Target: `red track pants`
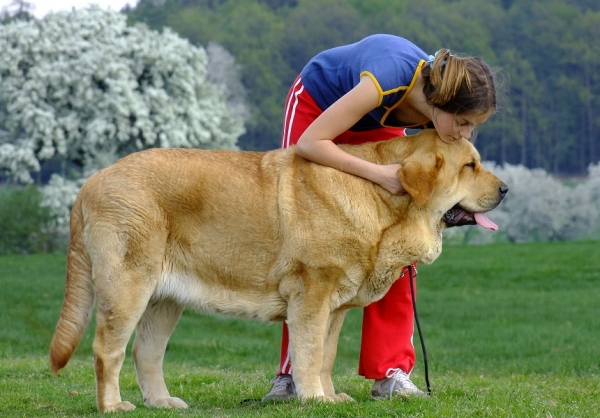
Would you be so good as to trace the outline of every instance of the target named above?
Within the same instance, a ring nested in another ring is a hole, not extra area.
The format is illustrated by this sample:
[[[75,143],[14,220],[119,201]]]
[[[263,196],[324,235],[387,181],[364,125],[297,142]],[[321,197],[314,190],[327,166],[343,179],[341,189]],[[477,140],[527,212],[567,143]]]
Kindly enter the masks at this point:
[[[401,278],[394,283],[386,295],[380,300],[364,308],[361,348],[358,373],[368,379],[381,379],[386,377],[391,370],[400,369],[410,374],[415,362],[415,352],[412,340],[414,328],[413,308],[408,270],[406,266],[402,271]],[[286,148],[297,143],[300,136],[315,119],[323,112],[303,86],[299,76],[289,91],[285,104],[282,143],[282,148]],[[347,131],[334,140],[334,142],[356,144],[379,141],[405,135],[404,129],[381,128],[376,130],[361,132]],[[283,323],[279,374],[293,374],[289,350],[289,337],[287,324]],[[413,269],[414,275],[416,279],[416,269]]]

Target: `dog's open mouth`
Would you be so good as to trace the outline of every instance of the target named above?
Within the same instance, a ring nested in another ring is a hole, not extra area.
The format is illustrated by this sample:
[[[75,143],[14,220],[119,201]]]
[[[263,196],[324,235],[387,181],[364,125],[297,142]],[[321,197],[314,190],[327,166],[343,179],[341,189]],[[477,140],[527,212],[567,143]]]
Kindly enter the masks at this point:
[[[494,222],[489,219],[485,213],[473,213],[469,212],[457,205],[454,206],[454,207],[447,211],[443,217],[443,219],[446,223],[448,227],[462,226],[467,225],[479,225],[485,228],[497,231],[499,227]]]

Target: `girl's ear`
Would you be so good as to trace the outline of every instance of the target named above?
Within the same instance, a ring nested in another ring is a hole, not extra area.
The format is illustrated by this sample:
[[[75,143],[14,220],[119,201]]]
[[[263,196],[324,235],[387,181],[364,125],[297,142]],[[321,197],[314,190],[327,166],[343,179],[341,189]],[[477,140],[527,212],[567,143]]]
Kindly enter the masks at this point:
[[[443,158],[438,155],[423,156],[421,153],[420,155],[413,155],[401,162],[401,168],[398,173],[400,181],[407,192],[412,198],[417,207],[424,207],[431,198],[438,176],[438,174],[443,164]]]

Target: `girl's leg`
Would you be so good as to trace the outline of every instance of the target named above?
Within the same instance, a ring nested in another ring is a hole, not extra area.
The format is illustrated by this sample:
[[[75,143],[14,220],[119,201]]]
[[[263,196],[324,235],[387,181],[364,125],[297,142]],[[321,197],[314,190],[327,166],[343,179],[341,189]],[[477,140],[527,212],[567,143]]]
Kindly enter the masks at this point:
[[[287,374],[292,375],[292,369],[291,358],[289,352],[289,332],[288,327],[286,322],[283,322],[282,331],[281,347],[280,356],[280,365],[278,375]]]
[[[411,295],[408,270],[406,266],[402,271],[401,277],[396,281],[382,299],[367,306],[364,310],[362,329],[362,338],[359,365],[359,374],[369,379],[382,379],[388,377],[389,371],[399,369],[409,374],[415,363],[415,352],[412,340],[414,327],[413,306]]]
[[[415,363],[415,352],[412,340],[414,325],[413,307],[410,283],[410,275],[407,269],[413,269],[413,284],[416,289],[416,262],[412,266],[405,267],[402,271],[401,277],[394,283],[386,295],[380,300],[364,308],[359,374],[369,379],[375,379],[371,394],[372,398],[385,399],[394,396],[428,396],[422,391],[410,380],[410,373]]]

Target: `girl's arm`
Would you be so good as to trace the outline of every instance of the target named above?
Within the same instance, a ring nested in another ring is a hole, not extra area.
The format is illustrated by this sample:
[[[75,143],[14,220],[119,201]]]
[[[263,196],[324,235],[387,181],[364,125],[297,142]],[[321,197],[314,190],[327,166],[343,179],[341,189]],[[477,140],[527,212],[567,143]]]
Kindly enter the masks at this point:
[[[370,180],[394,194],[403,194],[405,190],[398,178],[397,173],[401,164],[381,165],[369,162],[347,153],[338,147],[332,140],[346,131],[350,128],[369,112],[377,107],[379,99],[379,93],[374,83],[369,77],[363,76],[357,86],[343,96],[320,115],[306,130],[299,139],[296,146],[296,151],[300,156],[317,163]]]

